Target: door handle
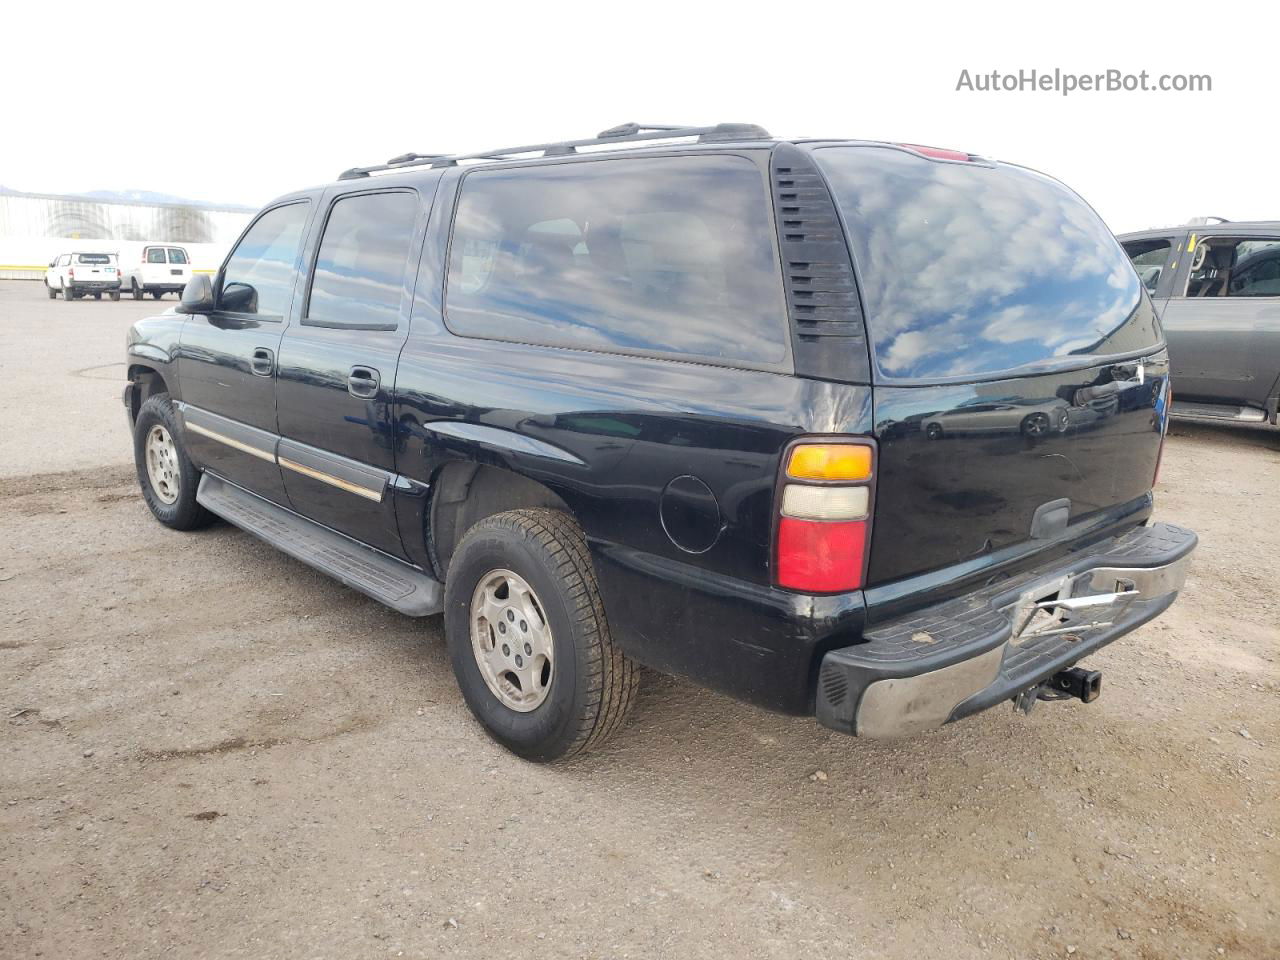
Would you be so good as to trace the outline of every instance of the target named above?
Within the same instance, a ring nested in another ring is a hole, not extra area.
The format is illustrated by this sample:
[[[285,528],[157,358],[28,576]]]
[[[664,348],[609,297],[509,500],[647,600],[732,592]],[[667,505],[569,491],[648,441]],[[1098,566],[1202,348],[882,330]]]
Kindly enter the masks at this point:
[[[250,363],[251,372],[256,376],[270,377],[274,369],[274,355],[272,350],[265,348],[255,348],[252,353]]]
[[[375,397],[379,391],[380,381],[379,372],[375,369],[362,366],[356,366],[351,369],[347,382],[348,391],[352,396],[363,399],[369,399]]]

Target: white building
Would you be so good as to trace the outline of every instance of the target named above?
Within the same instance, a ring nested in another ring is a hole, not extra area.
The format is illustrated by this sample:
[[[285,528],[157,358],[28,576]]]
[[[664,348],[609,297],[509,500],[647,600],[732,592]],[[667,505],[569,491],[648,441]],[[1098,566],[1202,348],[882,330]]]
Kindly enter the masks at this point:
[[[250,208],[102,200],[89,197],[0,192],[0,279],[42,279],[47,264],[62,252],[112,252],[129,258],[148,243],[175,243],[187,248],[195,270],[214,272],[255,211]]]

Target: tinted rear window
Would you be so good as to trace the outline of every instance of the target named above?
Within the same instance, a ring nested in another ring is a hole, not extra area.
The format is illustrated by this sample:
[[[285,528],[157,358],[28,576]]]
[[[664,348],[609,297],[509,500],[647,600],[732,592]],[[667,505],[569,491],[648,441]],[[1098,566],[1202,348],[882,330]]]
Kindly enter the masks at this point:
[[[786,316],[767,193],[760,169],[744,157],[704,156],[612,160],[475,172],[465,178],[455,219],[447,292],[448,325],[455,333],[471,336],[567,347],[774,364],[786,358]]]
[[[111,261],[110,255],[104,254],[81,254],[77,256],[77,262],[84,264],[109,264]]]
[[[879,380],[890,381],[967,379],[1071,360],[1127,353],[1158,345],[1161,335],[1129,259],[1100,218],[1072,192],[1051,178],[1012,166],[937,162],[895,149],[844,147],[816,151],[847,225],[860,281]]]
[[[326,223],[315,264],[305,323],[371,329],[394,329],[399,320],[406,268],[419,202],[416,192],[389,192],[345,197],[335,201]]]
[[[180,248],[168,248],[168,262],[172,264],[185,264],[189,262],[185,251]]]

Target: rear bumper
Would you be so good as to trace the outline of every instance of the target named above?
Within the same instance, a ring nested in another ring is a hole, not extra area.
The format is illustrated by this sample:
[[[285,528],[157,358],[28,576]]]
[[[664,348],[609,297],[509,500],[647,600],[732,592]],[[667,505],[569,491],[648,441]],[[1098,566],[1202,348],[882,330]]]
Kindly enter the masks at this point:
[[[92,281],[72,280],[67,282],[65,286],[77,291],[105,291],[116,290],[120,288],[120,281],[118,279],[106,281]]]
[[[972,714],[1034,688],[1060,670],[1160,614],[1172,604],[1184,582],[1197,539],[1193,532],[1166,523],[1139,527],[1056,562],[865,631],[862,642],[827,652],[819,670],[816,711],[820,723],[843,732],[875,739],[914,734]]]

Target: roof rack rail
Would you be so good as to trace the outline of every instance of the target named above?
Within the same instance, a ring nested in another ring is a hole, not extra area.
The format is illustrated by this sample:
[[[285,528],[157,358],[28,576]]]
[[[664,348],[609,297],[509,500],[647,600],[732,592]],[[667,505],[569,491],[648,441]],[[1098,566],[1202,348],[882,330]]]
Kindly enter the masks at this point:
[[[741,140],[768,139],[771,135],[759,125],[740,123],[723,123],[710,126],[689,126],[625,123],[602,131],[593,138],[502,148],[480,152],[448,155],[407,153],[378,165],[351,168],[339,174],[339,181],[368,177],[371,173],[414,166],[449,167],[465,160],[499,160],[534,154],[550,157],[576,154],[578,147],[668,139],[697,137],[698,142],[723,142]]]

